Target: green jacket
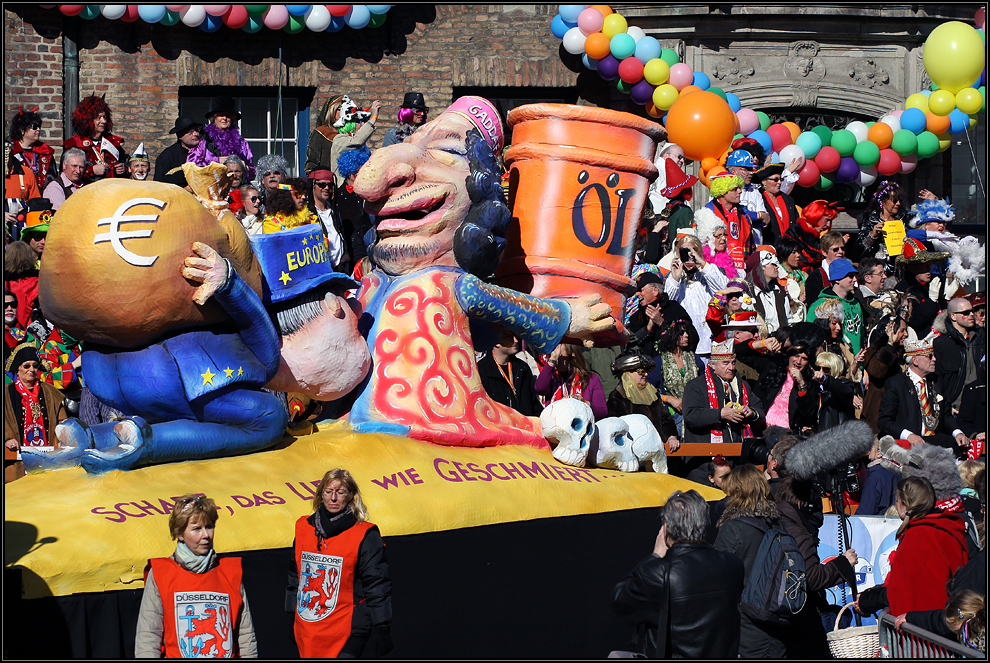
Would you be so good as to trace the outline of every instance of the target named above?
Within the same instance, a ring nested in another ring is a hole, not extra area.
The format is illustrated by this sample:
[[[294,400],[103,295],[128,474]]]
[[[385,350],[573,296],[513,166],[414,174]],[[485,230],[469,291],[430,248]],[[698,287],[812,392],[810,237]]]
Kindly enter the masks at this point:
[[[844,312],[843,337],[850,347],[854,355],[861,350],[866,332],[864,325],[865,316],[860,304],[850,292],[847,298],[842,300]],[[828,299],[839,299],[831,286],[822,290],[819,297],[807,310],[807,321],[815,321],[815,311],[820,304]]]

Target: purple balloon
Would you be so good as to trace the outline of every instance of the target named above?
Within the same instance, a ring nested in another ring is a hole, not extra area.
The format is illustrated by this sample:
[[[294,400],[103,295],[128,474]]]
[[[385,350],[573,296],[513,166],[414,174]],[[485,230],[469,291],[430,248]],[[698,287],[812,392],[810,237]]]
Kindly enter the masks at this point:
[[[835,174],[836,180],[841,183],[848,183],[856,180],[860,171],[860,167],[853,157],[843,157]]]
[[[604,80],[615,80],[618,76],[618,69],[620,61],[609,53],[599,61],[597,71]]]
[[[638,105],[644,105],[652,100],[652,97],[655,89],[654,86],[644,79],[642,79],[633,86],[630,91],[630,97],[633,102]]]

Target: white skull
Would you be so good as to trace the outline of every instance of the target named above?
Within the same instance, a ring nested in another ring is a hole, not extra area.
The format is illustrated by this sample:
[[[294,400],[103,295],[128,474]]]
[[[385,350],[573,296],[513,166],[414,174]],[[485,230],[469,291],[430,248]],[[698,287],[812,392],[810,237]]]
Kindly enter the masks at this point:
[[[595,426],[598,437],[598,450],[595,464],[599,467],[611,468],[626,472],[633,472],[639,470],[639,461],[633,450],[633,442],[628,423],[621,418],[611,417],[596,422]]]
[[[630,414],[621,417],[628,425],[633,442],[633,451],[640,462],[650,462],[654,472],[668,474],[668,470],[666,454],[660,435],[651,421],[647,416],[640,414]]]
[[[594,418],[590,405],[577,399],[565,398],[549,404],[540,415],[540,422],[543,435],[552,445],[556,445],[552,453],[557,460],[568,465],[583,467],[586,463],[594,430]]]

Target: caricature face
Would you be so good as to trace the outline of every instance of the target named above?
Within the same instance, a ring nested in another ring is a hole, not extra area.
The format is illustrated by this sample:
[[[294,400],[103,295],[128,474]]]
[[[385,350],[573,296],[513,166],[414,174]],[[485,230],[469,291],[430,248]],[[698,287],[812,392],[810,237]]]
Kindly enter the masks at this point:
[[[467,119],[454,113],[445,113],[425,125],[401,143],[377,150],[359,172],[354,183],[354,191],[366,201],[366,210],[377,217],[377,241],[372,250],[375,262],[386,272],[393,275],[405,274],[431,265],[456,266],[453,250],[453,240],[458,227],[465,217],[471,205],[465,182],[471,171],[466,153],[466,133],[475,126]]]

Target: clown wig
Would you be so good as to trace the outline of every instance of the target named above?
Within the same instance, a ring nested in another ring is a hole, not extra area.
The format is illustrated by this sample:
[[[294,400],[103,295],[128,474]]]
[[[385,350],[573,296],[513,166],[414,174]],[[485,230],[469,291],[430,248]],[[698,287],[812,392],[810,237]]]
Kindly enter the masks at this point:
[[[711,178],[711,183],[710,190],[713,198],[719,198],[735,188],[743,186],[743,181],[740,177],[733,175],[719,175]]]
[[[830,221],[834,220],[838,215],[838,211],[835,206],[835,203],[829,203],[824,200],[815,200],[808,204],[804,209],[799,221],[808,229],[812,228],[817,229],[822,226],[823,219]]]
[[[338,157],[337,169],[338,175],[345,179],[352,175],[356,175],[362,166],[367,162],[371,155],[370,149],[366,146],[363,146],[345,151]]]
[[[85,138],[91,137],[95,131],[94,122],[99,113],[104,113],[106,118],[105,134],[112,134],[113,126],[111,109],[102,97],[91,95],[81,101],[72,113],[72,126],[75,133]]]

